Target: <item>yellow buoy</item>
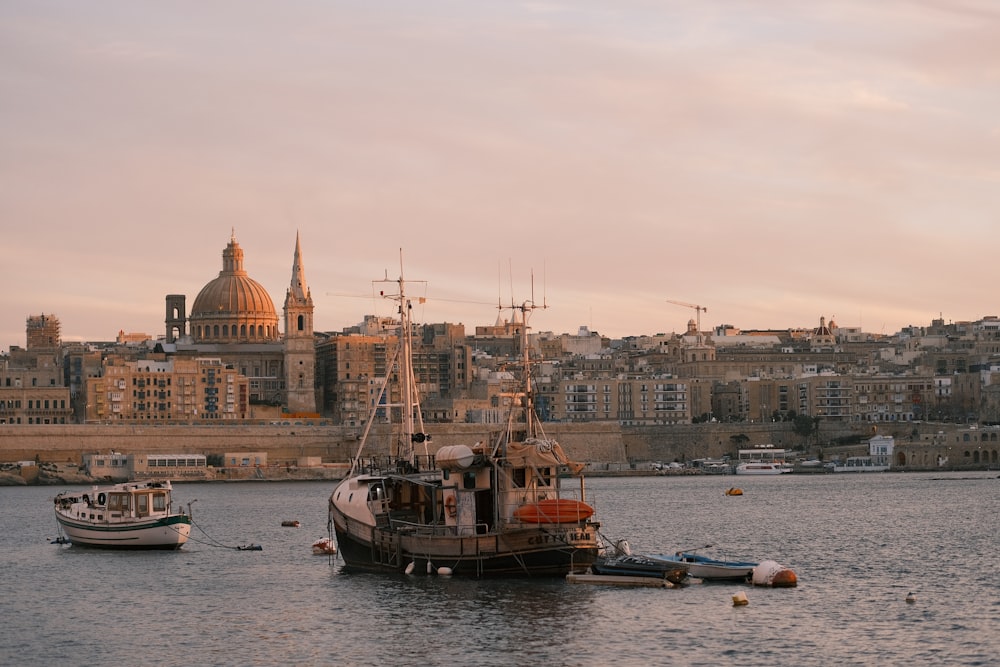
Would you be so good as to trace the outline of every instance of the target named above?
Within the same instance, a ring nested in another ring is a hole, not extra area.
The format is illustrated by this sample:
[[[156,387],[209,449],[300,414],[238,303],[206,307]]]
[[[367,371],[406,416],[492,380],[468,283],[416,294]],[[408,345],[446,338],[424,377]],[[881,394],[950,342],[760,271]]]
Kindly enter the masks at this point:
[[[732,596],[733,606],[746,606],[749,602],[747,597],[744,592],[740,592]]]

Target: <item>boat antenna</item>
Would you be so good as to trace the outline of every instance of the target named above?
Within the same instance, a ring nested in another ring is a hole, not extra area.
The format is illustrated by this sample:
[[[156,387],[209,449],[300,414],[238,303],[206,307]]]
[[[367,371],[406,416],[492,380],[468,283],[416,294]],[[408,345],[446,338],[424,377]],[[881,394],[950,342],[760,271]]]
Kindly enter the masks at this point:
[[[396,292],[388,295],[384,289],[379,291],[380,296],[396,301],[399,318],[399,343],[394,361],[386,368],[398,367],[400,383],[400,402],[397,407],[401,410],[403,434],[399,456],[414,464],[414,443],[424,443],[425,455],[429,456],[428,437],[424,434],[412,358],[412,304],[406,293],[406,284],[403,267],[403,249],[399,249],[399,279],[390,280],[386,271],[386,278],[377,282],[396,283]],[[387,402],[386,407],[392,409],[392,405]]]

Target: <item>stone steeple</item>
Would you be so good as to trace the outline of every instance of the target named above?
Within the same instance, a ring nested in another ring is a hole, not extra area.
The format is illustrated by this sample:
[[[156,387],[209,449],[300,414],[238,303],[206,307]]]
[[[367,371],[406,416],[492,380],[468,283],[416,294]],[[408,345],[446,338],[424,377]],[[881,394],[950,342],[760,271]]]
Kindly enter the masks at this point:
[[[284,305],[285,345],[285,362],[286,406],[289,413],[312,414],[316,413],[315,368],[315,348],[313,322],[314,303],[306,283],[299,235],[297,231],[291,278]]]

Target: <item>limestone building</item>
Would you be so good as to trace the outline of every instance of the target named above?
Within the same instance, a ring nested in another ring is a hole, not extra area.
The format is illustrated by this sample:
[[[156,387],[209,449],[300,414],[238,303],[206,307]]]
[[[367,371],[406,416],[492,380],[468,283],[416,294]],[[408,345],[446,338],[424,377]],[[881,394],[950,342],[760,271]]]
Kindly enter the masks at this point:
[[[64,379],[59,320],[55,316],[42,314],[29,316],[26,323],[26,350],[12,345],[9,356],[0,358],[0,424],[63,424],[71,421],[72,411],[69,389],[65,386]]]
[[[279,329],[279,319],[273,302],[266,289],[249,275],[244,266],[244,252],[233,234],[222,254],[222,270],[200,290],[188,314],[185,295],[171,294],[166,297],[166,335],[163,351],[178,357],[217,358],[248,379],[248,418],[267,418],[269,412],[282,411],[298,415],[315,415],[317,411],[315,379],[315,347],[313,335],[313,301],[306,282],[300,240],[297,233],[290,282],[284,301],[284,336]]]
[[[86,421],[139,421],[196,423],[211,420],[260,420],[292,415],[316,416],[315,350],[313,339],[313,300],[306,283],[300,240],[296,233],[291,279],[284,302],[285,334],[281,334],[277,312],[267,290],[245,271],[243,250],[233,234],[222,254],[222,270],[199,291],[188,314],[185,294],[169,294],[166,298],[166,336],[136,359],[127,359],[115,354],[104,357],[100,374],[86,379]]]

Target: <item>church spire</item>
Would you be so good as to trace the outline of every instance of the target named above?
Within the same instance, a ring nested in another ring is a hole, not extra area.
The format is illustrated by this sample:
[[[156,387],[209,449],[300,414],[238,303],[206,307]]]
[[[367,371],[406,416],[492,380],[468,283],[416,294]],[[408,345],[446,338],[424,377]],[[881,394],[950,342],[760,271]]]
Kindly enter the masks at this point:
[[[291,297],[299,301],[311,300],[311,296],[307,285],[305,279],[304,269],[302,264],[299,232],[297,231],[290,287],[289,292]]]
[[[284,306],[285,323],[284,352],[286,404],[289,413],[316,413],[315,374],[315,349],[313,324],[314,304],[306,283],[302,259],[300,239],[297,231],[291,279]]]

